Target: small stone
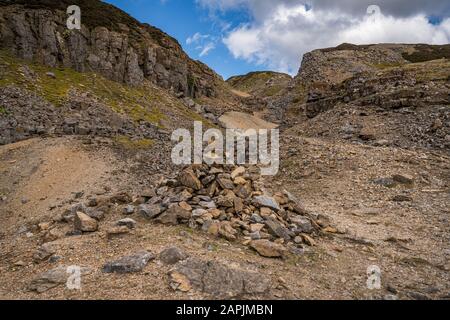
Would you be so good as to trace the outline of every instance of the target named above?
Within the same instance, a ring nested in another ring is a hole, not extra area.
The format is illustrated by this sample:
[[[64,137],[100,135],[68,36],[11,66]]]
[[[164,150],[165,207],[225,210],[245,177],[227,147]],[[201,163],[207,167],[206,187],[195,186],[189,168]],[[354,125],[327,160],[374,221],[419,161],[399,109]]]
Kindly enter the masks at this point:
[[[239,167],[233,170],[231,174],[231,179],[235,179],[235,178],[244,174],[246,170],[245,169],[245,168],[241,166],[242,167]]]
[[[208,213],[208,211],[204,209],[196,209],[192,211],[192,215],[194,218],[201,217],[206,214]]]
[[[179,205],[182,209],[189,211],[193,211],[192,210],[191,204],[190,206],[187,202],[182,201],[184,202],[180,202]]]
[[[212,209],[216,208],[216,203],[215,205],[214,201],[200,201],[199,204],[201,206],[204,208],[208,209]]]
[[[234,183],[229,179],[221,177],[218,177],[216,180],[220,186],[224,189],[226,189],[230,190],[234,189]]]
[[[243,199],[238,197],[235,197],[234,200],[234,206],[235,212],[240,213],[243,211],[244,207]]]
[[[251,224],[250,227],[250,231],[254,233],[254,232],[258,232],[262,230],[262,227],[263,229],[265,225],[263,224],[258,223],[254,224]]]
[[[110,239],[123,235],[127,234],[130,232],[130,228],[124,225],[120,226],[117,226],[108,228],[106,232],[107,237]]]
[[[378,179],[373,180],[373,183],[379,185],[389,188],[392,188],[396,186],[397,185],[393,178],[380,178]]]
[[[412,197],[404,195],[397,195],[392,198],[392,201],[397,202],[411,202],[413,201]]]
[[[142,204],[138,206],[138,213],[148,219],[153,219],[163,212],[163,208],[161,205],[157,204]]]
[[[230,222],[226,221],[222,221],[220,224],[219,229],[219,235],[230,241],[232,241],[236,240],[237,232],[231,225]]]
[[[279,222],[273,219],[269,219],[265,221],[265,224],[270,233],[275,236],[283,239],[287,241],[291,239],[292,234],[289,229],[288,229]]]
[[[315,246],[315,241],[309,236],[305,234],[303,234],[301,235],[304,242],[310,246]]]
[[[38,227],[41,231],[45,231],[49,229],[51,227],[51,223],[49,222],[42,222],[44,223],[40,223],[39,222]]]
[[[119,226],[125,226],[129,228],[130,229],[134,229],[136,225],[136,221],[130,218],[126,218],[118,221],[117,224]]]
[[[254,196],[253,202],[256,206],[261,207],[267,207],[277,211],[281,210],[281,209],[279,205],[274,198],[266,196],[256,196],[255,198]]]
[[[53,79],[56,79],[56,77],[55,73],[51,72],[46,72],[46,76]]]
[[[42,261],[47,259],[56,253],[56,249],[57,247],[55,244],[51,243],[46,243],[42,245],[41,245],[34,254],[32,258],[36,261]]]
[[[220,223],[218,221],[208,220],[207,222],[206,220],[202,227],[202,230],[213,236],[218,236],[219,234]]]
[[[299,233],[310,233],[313,231],[313,227],[311,222],[308,218],[298,215],[296,216],[290,218],[290,219],[293,224],[295,224]]]
[[[392,177],[394,181],[399,183],[404,184],[410,185],[413,184],[414,180],[414,179],[412,176],[404,174],[395,174],[397,175],[393,175],[393,177]]]
[[[250,197],[252,192],[251,188],[250,183],[247,182],[247,183],[240,185],[239,185],[234,189],[234,193],[239,197],[243,199],[246,199]]]
[[[141,251],[132,255],[126,256],[114,261],[106,263],[101,270],[106,273],[131,273],[138,272],[142,271],[147,264],[150,260],[154,259],[154,255],[150,252],[146,251]]]
[[[298,236],[297,235],[294,239],[294,243],[299,244],[303,243],[303,241],[302,237]]]
[[[86,214],[82,212],[78,212],[75,214],[74,223],[74,230],[85,232],[93,232],[97,231],[98,227],[98,221],[90,217]]]
[[[122,212],[124,213],[122,214],[128,215],[132,215],[134,213],[135,209],[136,208],[132,205],[128,205],[124,207]]]
[[[171,247],[165,249],[160,253],[159,258],[164,264],[171,265],[175,264],[179,261],[186,259],[188,257],[186,253],[177,247]]]
[[[264,219],[259,215],[255,213],[253,215],[252,213],[251,219],[250,217],[251,221],[252,221],[256,223],[264,223]],[[270,211],[270,209],[266,208],[267,209]],[[261,210],[263,209],[265,208],[261,208]]]
[[[171,225],[177,225],[179,221],[188,221],[192,216],[192,212],[189,211],[182,208],[178,205],[173,205],[166,211],[159,216],[155,221],[162,224]]]
[[[184,186],[195,190],[199,190],[203,187],[201,182],[200,181],[196,176],[192,170],[183,170],[178,177],[179,182]]]
[[[243,177],[237,177],[232,181],[237,185],[243,185],[247,183],[247,179],[246,181]]]
[[[58,229],[54,228],[52,229],[51,229],[44,234],[43,241],[44,243],[51,242],[52,242],[59,239],[63,237],[63,235]]]
[[[287,250],[282,245],[271,242],[267,240],[254,240],[250,243],[250,247],[257,251],[261,256],[272,258],[277,258],[282,257],[286,254]]]
[[[215,219],[219,218],[219,217],[222,213],[222,211],[218,209],[210,209],[209,208],[208,213],[212,215],[211,216]]]

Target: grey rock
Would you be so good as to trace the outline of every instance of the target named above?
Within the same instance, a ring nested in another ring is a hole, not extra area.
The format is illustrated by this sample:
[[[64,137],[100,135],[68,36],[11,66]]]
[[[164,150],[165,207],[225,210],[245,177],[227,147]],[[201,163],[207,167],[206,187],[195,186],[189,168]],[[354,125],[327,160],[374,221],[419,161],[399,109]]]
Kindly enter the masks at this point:
[[[275,199],[271,197],[267,196],[257,196],[253,198],[253,204],[254,204],[259,207],[267,207],[277,211],[281,210],[281,208]]]
[[[291,236],[293,236],[292,232],[284,226],[278,221],[271,219],[265,221],[265,224],[270,233],[275,236],[287,240],[287,241],[291,239]]]
[[[128,215],[132,215],[134,213],[135,209],[136,208],[132,205],[128,205],[123,208],[123,214]]]
[[[160,253],[159,258],[164,264],[170,265],[175,264],[180,261],[185,259],[188,257],[186,253],[177,247],[171,247],[165,249]]]
[[[303,233],[310,233],[313,231],[313,227],[311,222],[308,218],[298,215],[296,216],[290,218],[290,219],[292,223],[296,225],[298,232]]]
[[[66,283],[68,278],[71,274],[67,266],[60,266],[53,269],[44,272],[40,274],[35,278],[31,282],[28,287],[30,291],[36,291],[40,293],[47,291],[58,286]],[[86,275],[91,273],[93,271],[89,268],[85,267],[81,267],[81,276]]]
[[[259,272],[246,270],[229,266],[213,260],[211,261],[200,260],[196,258],[190,258],[176,264],[173,270],[169,272],[171,288],[178,290],[188,291],[192,289],[212,295],[215,298],[230,298],[240,296],[247,294],[262,294],[270,290],[271,282],[270,278]]]
[[[154,255],[150,252],[146,251],[141,251],[134,254],[120,258],[120,259],[107,263],[103,266],[102,271],[106,273],[129,273],[140,272],[147,264],[150,260],[154,259]]]
[[[136,225],[136,221],[130,218],[120,219],[116,224],[118,226],[125,226],[129,228],[130,229],[134,229]]]
[[[164,209],[161,205],[157,204],[142,204],[138,206],[138,213],[148,219],[153,219],[163,212],[165,210]]]

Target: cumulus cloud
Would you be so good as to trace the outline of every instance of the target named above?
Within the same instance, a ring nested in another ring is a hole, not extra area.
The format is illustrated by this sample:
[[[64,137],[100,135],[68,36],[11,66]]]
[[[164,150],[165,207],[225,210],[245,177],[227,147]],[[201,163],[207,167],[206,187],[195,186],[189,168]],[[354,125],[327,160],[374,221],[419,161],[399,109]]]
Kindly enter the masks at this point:
[[[431,0],[427,1],[403,0],[378,0],[380,11],[375,10],[368,13],[367,9],[373,0],[344,0],[340,1],[322,0],[299,1],[295,0],[198,0],[202,5],[207,7],[211,10],[248,10],[254,19],[233,29],[225,35],[223,41],[235,58],[245,59],[250,62],[261,64],[276,70],[293,74],[297,72],[303,54],[314,49],[335,46],[345,42],[360,44],[381,43],[420,43],[441,44],[450,43],[450,34],[449,1]],[[429,16],[434,14],[438,10],[444,20],[438,25],[429,24]]]

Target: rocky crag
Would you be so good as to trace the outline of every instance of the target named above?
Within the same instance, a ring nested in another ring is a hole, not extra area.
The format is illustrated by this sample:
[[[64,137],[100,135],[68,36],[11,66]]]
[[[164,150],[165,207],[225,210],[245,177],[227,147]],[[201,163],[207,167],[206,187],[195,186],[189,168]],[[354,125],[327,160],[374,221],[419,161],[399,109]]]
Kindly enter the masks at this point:
[[[183,51],[177,41],[160,30],[149,25],[140,23],[125,13],[112,6],[97,0],[60,1],[42,0],[18,1],[0,1],[0,48],[11,50],[17,57],[38,62],[51,67],[65,66],[80,72],[96,72],[112,80],[136,86],[142,84],[143,80],[147,79],[163,88],[170,90],[176,94],[192,97],[216,95],[216,83],[221,81],[220,77],[205,65],[200,62],[191,60]],[[66,10],[69,5],[79,5],[82,9],[82,30],[68,30],[66,26],[67,15]]]

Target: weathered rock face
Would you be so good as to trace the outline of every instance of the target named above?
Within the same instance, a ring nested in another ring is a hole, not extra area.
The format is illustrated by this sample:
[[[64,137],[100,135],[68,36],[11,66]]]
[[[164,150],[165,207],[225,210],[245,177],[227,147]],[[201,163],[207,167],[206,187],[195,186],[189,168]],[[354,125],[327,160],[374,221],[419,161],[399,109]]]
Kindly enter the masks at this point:
[[[215,96],[214,83],[222,79],[206,66],[189,58],[183,51],[177,41],[156,28],[140,23],[121,11],[98,0],[51,1],[42,0],[26,1],[16,0],[14,1],[0,1],[0,47],[11,51],[18,57],[39,62],[52,67],[61,66],[73,68],[80,72],[97,72],[112,80],[138,86],[145,78],[162,87],[187,96]],[[70,5],[80,5],[82,29],[69,31],[66,26],[66,8]]]
[[[249,294],[258,295],[263,294],[269,290],[271,285],[271,279],[255,271],[249,271],[238,268],[233,268],[216,261],[206,261],[193,258],[180,262],[169,272],[170,280],[170,284],[173,289],[185,292],[195,290],[210,294],[216,298],[227,298],[241,296]]]

